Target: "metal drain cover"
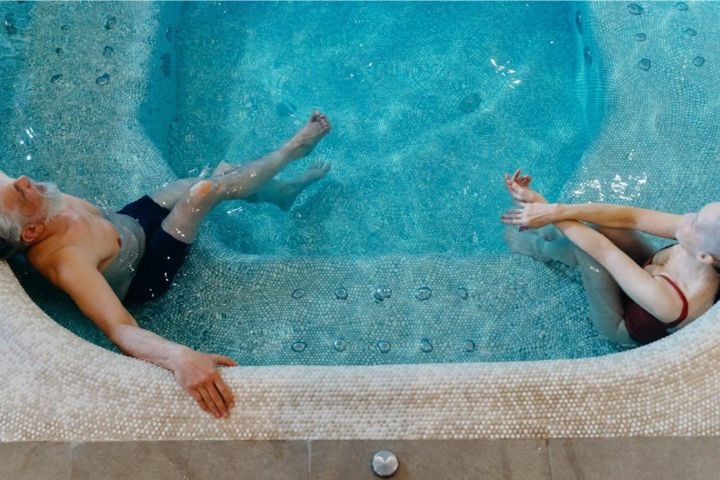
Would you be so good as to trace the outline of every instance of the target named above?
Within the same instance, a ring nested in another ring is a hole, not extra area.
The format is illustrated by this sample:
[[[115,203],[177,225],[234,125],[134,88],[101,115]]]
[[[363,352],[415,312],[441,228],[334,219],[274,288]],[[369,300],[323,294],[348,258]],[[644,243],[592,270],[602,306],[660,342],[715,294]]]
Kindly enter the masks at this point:
[[[393,452],[386,450],[375,452],[372,461],[372,469],[376,476],[383,478],[387,478],[392,476],[397,472],[399,465],[397,457]]]

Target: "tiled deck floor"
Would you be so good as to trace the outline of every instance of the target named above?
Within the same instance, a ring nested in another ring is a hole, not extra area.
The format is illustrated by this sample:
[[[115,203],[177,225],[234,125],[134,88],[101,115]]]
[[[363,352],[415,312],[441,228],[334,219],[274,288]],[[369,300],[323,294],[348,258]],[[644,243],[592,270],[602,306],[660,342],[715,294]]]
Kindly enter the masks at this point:
[[[424,479],[441,480],[462,479],[567,480],[571,479],[594,480],[628,479],[639,480],[710,480],[720,478],[720,438],[623,438],[617,439],[490,440],[456,441],[254,441],[138,442],[82,443],[0,443],[0,480],[180,480],[230,479],[297,480],[357,480],[377,478],[370,471],[370,460],[374,451],[389,448],[399,456],[401,466],[394,479]]]

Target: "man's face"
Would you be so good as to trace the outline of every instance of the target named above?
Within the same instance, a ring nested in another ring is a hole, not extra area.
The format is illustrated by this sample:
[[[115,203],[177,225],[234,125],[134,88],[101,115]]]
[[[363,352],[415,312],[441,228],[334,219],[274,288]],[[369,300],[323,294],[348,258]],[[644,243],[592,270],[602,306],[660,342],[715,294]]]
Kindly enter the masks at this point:
[[[0,211],[8,215],[19,214],[25,219],[32,219],[36,218],[42,214],[46,207],[46,199],[43,194],[47,189],[42,185],[38,185],[31,181],[24,175],[17,178],[13,178],[0,171]]]

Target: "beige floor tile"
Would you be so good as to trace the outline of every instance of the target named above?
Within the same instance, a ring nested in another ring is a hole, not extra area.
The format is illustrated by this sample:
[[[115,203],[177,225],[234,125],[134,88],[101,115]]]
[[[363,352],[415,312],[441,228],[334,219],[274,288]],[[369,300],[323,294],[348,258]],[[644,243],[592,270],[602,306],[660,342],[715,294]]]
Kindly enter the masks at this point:
[[[308,459],[307,442],[201,441],[182,442],[143,442],[89,443],[78,445],[73,452],[73,468],[70,480],[212,480],[221,479],[304,480],[308,478]]]
[[[67,480],[70,474],[71,458],[71,446],[67,443],[30,442],[26,443],[0,443],[0,480]]]
[[[379,450],[392,450],[397,456],[401,465],[392,480],[444,480],[463,479],[502,480],[506,479],[521,480],[551,480],[547,451],[544,440],[479,440],[475,441],[313,441],[310,446],[311,456],[311,480],[377,480],[371,469],[372,455]]]
[[[617,439],[561,439],[549,441],[550,462],[553,480],[679,480],[710,480],[720,478],[720,438],[619,438]]]

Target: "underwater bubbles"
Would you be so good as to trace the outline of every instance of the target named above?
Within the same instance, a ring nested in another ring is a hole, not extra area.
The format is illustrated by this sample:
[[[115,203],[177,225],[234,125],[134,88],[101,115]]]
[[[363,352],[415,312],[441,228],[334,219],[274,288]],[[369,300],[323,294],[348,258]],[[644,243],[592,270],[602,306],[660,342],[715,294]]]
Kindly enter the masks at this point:
[[[333,346],[336,351],[341,352],[346,350],[346,342],[343,338],[339,338],[334,342]]]
[[[460,103],[458,107],[463,113],[470,113],[476,110],[480,106],[482,99],[478,93],[473,93],[466,96]]]
[[[96,78],[95,82],[96,84],[101,86],[106,85],[109,83],[110,79],[110,75],[106,73],[106,74],[103,75],[97,78]]]
[[[464,341],[464,348],[465,352],[471,352],[475,351],[476,347],[476,345],[474,341],[468,339]]]
[[[347,289],[343,287],[340,287],[335,290],[335,295],[336,299],[342,300],[346,300],[348,298],[348,294]]]
[[[583,29],[582,16],[581,12],[578,10],[576,13],[575,17],[576,25],[578,31],[581,35],[583,33]]]
[[[112,16],[108,16],[105,20],[104,27],[107,31],[111,29],[116,25],[117,21],[116,17]]]
[[[415,295],[418,300],[423,301],[428,300],[432,295],[432,290],[428,287],[421,287],[416,293],[416,295]]]
[[[378,350],[382,353],[388,353],[391,349],[391,345],[388,341],[382,340],[381,340],[377,342],[377,346]]]
[[[304,290],[298,288],[293,291],[291,295],[293,299],[299,299],[303,298],[305,294]]]
[[[627,6],[628,12],[634,15],[640,15],[644,12],[643,7],[636,3],[632,3]]]
[[[423,352],[428,353],[432,351],[433,350],[433,346],[431,342],[428,338],[422,338],[420,342],[420,350]]]
[[[6,31],[9,35],[13,35],[17,33],[17,29],[15,25],[13,15],[12,13],[8,13],[5,17],[4,22],[4,26],[6,30]]]
[[[385,286],[381,286],[376,289],[373,295],[374,298],[377,304],[391,297],[393,291],[389,287]]]
[[[304,351],[306,349],[307,345],[304,341],[299,341],[292,344],[291,349],[295,352],[299,353]]]

